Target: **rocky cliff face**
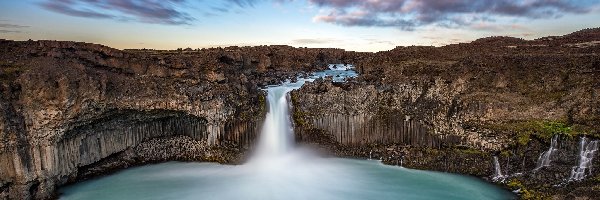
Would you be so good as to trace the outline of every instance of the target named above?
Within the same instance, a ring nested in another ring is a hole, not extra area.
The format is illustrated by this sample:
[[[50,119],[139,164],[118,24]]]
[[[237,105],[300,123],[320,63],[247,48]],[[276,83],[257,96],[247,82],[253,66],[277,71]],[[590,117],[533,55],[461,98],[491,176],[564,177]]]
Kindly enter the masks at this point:
[[[293,108],[298,140],[327,146],[341,156],[380,158],[388,164],[402,164],[409,167],[471,174],[482,177],[490,177],[494,172],[492,155],[498,156],[507,173],[521,173],[525,175],[512,177],[526,186],[548,194],[565,195],[572,191],[551,186],[565,182],[579,157],[577,139],[583,135],[598,139],[600,134],[600,103],[597,98],[600,93],[600,66],[600,45],[582,46],[577,44],[600,40],[598,30],[586,30],[565,36],[531,41],[501,37],[485,38],[466,44],[451,45],[443,47],[400,47],[390,51],[377,53],[356,63],[360,77],[347,83],[333,83],[328,80],[317,80],[292,93]],[[532,173],[540,154],[547,150],[551,136],[559,134],[564,138],[561,154],[557,155],[554,170]],[[593,197],[597,190],[588,188],[577,194]]]
[[[122,51],[98,45],[72,42],[38,41],[17,42],[1,40],[0,45],[1,70],[0,99],[0,198],[21,199],[42,199],[52,197],[59,185],[141,163],[175,160],[213,161],[231,163],[240,161],[244,152],[251,147],[260,126],[265,107],[264,93],[258,88],[262,85],[272,84],[301,72],[309,72],[323,67],[330,62],[340,62],[347,53],[336,49],[299,49],[283,46],[244,48],[207,49],[194,51],[162,51],[134,50]],[[294,55],[293,60],[289,59],[288,55]]]

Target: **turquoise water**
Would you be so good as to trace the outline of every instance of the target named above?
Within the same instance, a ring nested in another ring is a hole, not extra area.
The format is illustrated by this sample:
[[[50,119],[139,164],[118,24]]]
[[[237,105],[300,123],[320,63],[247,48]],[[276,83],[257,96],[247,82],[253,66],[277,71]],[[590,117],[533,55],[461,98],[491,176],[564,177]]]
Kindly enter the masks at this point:
[[[84,199],[88,200],[99,199],[209,199],[235,200],[243,199],[269,200],[267,199],[305,199],[316,200],[320,199],[361,200],[371,199],[376,200],[397,199],[412,200],[438,199],[455,200],[514,199],[513,195],[509,192],[475,178],[453,174],[409,169],[384,165],[376,161],[342,159],[336,158],[308,160],[302,158],[307,163],[293,164],[300,159],[294,158],[266,167],[259,164],[255,165],[251,163],[239,166],[232,166],[209,163],[189,163],[173,162],[143,166],[125,170],[113,175],[87,181],[63,188],[60,199],[69,200]]]

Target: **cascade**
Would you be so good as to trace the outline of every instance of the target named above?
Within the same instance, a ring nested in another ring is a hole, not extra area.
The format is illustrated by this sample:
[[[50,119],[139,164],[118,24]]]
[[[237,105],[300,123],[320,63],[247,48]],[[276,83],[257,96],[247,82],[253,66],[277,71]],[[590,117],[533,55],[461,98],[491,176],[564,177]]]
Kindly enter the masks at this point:
[[[346,78],[357,76],[356,72],[351,70],[354,66],[350,65],[332,65],[329,66],[330,69],[322,72],[318,72],[308,78],[299,78],[296,83],[288,81],[280,85],[266,87],[269,110],[266,115],[256,153],[251,160],[251,163],[260,163],[264,164],[271,163],[274,159],[293,155],[293,135],[293,128],[289,111],[289,106],[288,93],[295,89],[298,89],[307,82],[311,82],[318,78],[322,78],[328,76],[333,76],[335,81],[345,81]]]
[[[498,157],[496,156],[493,157],[494,165],[494,171],[495,169],[494,175],[492,179],[494,181],[503,181],[505,177],[502,173],[498,159]]]
[[[291,148],[292,144],[292,138],[293,132],[290,121],[287,97],[288,92],[293,89],[290,87],[281,86],[279,87],[274,87],[267,89],[268,93],[267,97],[269,106],[269,111],[266,115],[266,117],[262,131],[258,148],[259,156],[274,156],[283,154]]]
[[[585,137],[582,137],[580,141],[579,154],[579,161],[578,165],[573,167],[570,176],[568,180],[571,181],[579,181],[584,179],[587,175],[591,174],[592,160],[595,154],[598,149],[598,140],[591,141],[587,142]]]
[[[554,135],[551,140],[551,144],[548,150],[542,153],[538,159],[536,167],[534,170],[536,171],[542,168],[542,167],[546,167],[550,166],[551,158],[552,153],[556,151],[557,149],[557,143],[558,135]]]

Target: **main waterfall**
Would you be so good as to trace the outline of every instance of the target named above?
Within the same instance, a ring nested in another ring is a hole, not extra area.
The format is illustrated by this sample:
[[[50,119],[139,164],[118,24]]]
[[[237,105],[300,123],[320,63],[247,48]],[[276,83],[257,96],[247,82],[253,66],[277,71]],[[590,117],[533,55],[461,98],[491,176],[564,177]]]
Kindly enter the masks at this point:
[[[358,75],[353,69],[353,65],[345,65],[340,64],[336,65],[330,65],[328,70],[318,72],[307,78],[300,78],[295,82],[287,81],[279,85],[271,86],[267,88],[268,112],[266,115],[264,124],[261,133],[257,152],[252,160],[259,159],[266,161],[263,159],[274,159],[278,157],[284,156],[292,151],[294,138],[292,125],[290,120],[288,95],[290,91],[299,88],[307,82],[311,82],[318,78],[331,77],[333,81],[340,82],[349,77],[354,77]]]
[[[267,98],[269,105],[269,110],[266,115],[265,120],[261,134],[260,142],[258,146],[258,154],[255,156],[277,156],[289,152],[293,141],[293,131],[289,116],[289,107],[287,98],[287,94],[292,90],[292,87],[287,86],[271,87],[267,89],[268,93]]]

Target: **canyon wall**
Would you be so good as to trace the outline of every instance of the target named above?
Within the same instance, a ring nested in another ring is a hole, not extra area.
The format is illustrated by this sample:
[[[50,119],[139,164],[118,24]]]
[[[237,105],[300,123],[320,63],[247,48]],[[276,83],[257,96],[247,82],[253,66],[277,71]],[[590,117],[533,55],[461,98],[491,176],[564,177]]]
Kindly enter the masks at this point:
[[[244,155],[253,145],[265,114],[265,93],[258,87],[270,84],[275,84],[286,78],[324,68],[329,62],[342,62],[343,57],[352,53],[337,49],[298,49],[285,46],[236,47],[190,50],[182,51],[130,50],[123,51],[93,44],[70,42],[42,41],[28,41],[20,42],[0,40],[0,99],[0,199],[44,199],[54,197],[58,186],[142,163],[173,160],[192,161],[212,161],[226,163],[238,163],[244,159]]]
[[[599,31],[587,30],[565,36],[528,41],[513,38],[495,37],[482,39],[466,44],[459,44],[440,47],[400,47],[390,51],[380,52],[354,63],[360,76],[345,83],[336,83],[327,78],[310,83],[290,94],[293,105],[293,115],[298,140],[305,143],[315,143],[343,156],[382,159],[385,163],[415,168],[454,172],[490,178],[494,173],[492,156],[498,156],[506,174],[522,174],[511,178],[530,189],[563,198],[569,195],[593,197],[599,190],[584,185],[594,185],[599,176],[591,177],[586,181],[567,184],[571,169],[579,160],[579,137],[586,137],[595,140],[600,139],[600,78],[600,66],[600,45],[580,46],[574,44],[600,40]],[[547,150],[553,135],[562,135],[561,150],[556,154],[554,165],[545,170],[533,171],[540,155]],[[595,157],[594,168],[600,162]],[[552,185],[570,185],[556,188]],[[578,192],[573,192],[571,188],[579,188]]]

